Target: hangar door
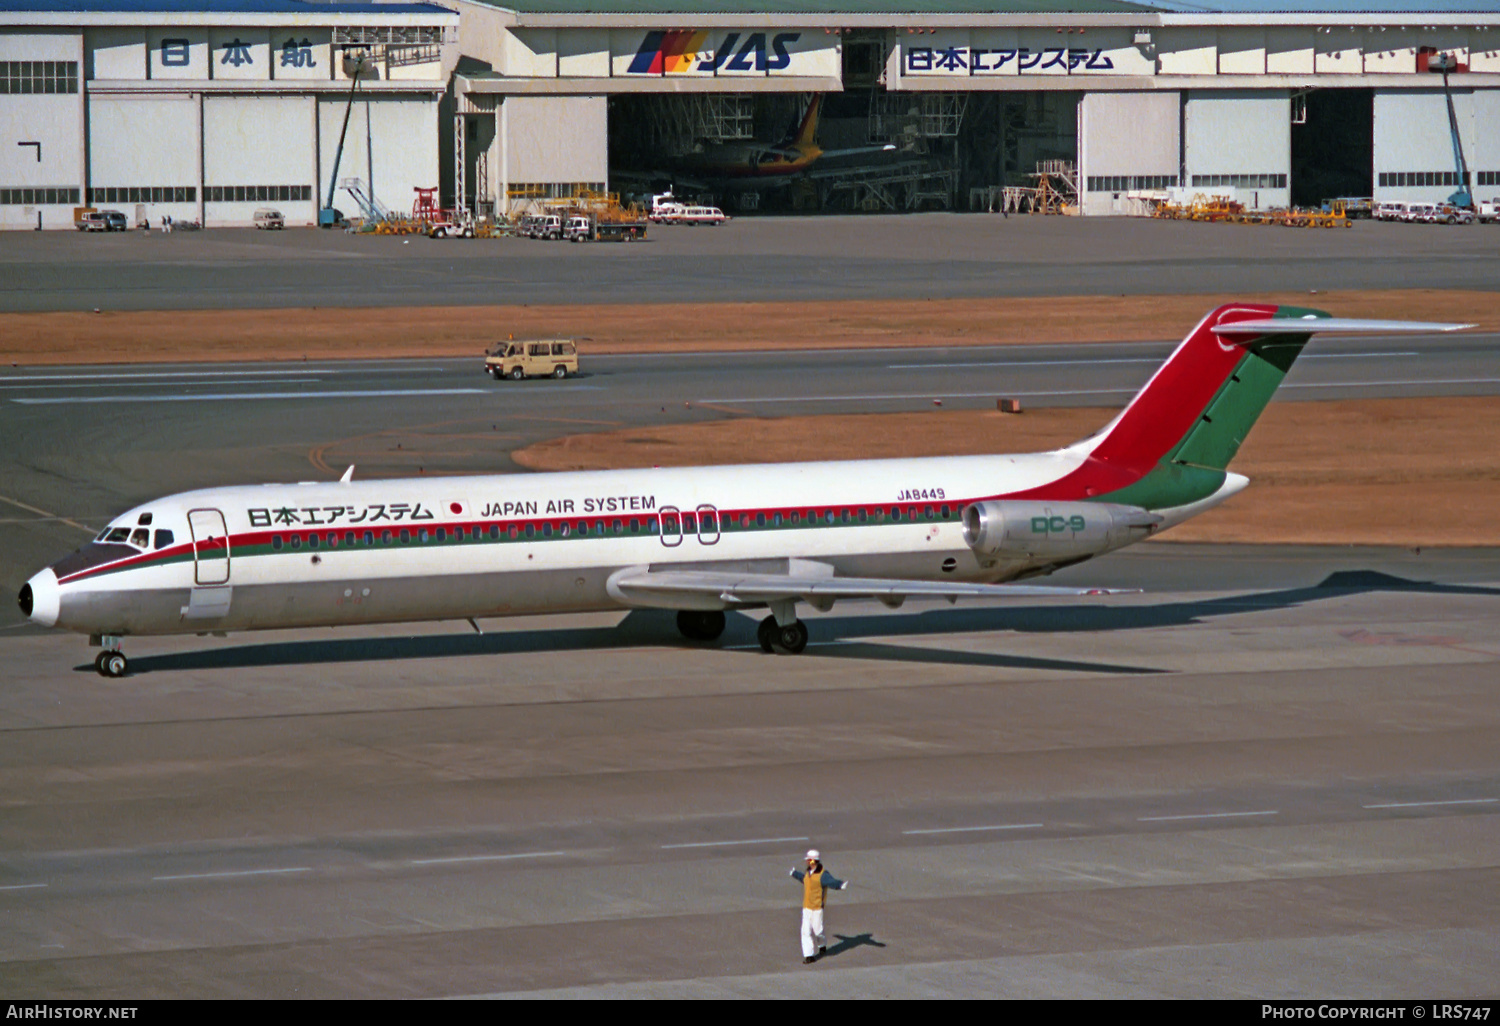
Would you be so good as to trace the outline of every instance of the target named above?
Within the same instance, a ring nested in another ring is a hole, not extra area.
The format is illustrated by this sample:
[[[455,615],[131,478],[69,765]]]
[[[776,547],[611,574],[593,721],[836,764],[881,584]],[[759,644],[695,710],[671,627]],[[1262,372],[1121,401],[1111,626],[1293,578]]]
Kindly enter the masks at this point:
[[[272,206],[284,214],[288,224],[307,224],[316,222],[316,198],[314,152],[314,100],[310,97],[229,96],[204,98],[204,180],[207,221],[212,224],[251,224],[255,209]]]
[[[1178,186],[1181,163],[1181,100],[1178,92],[1086,92],[1079,104],[1079,176],[1083,191],[1082,206],[1084,215],[1143,213],[1130,194]]]
[[[101,208],[121,210],[133,222],[147,217],[155,224],[164,215],[180,220],[195,220],[199,217],[198,100],[184,96],[153,97],[90,95],[88,119],[91,203]]]
[[[1441,88],[1398,91],[1374,91],[1374,199],[1441,202],[1456,190],[1458,173],[1445,97]],[[1471,171],[1495,171],[1494,157],[1500,157],[1496,137],[1500,132],[1492,118],[1499,110],[1493,92],[1453,89],[1453,101],[1464,152]],[[1496,190],[1479,186],[1479,194],[1486,197]],[[1485,180],[1480,175],[1470,175],[1474,186]],[[1476,109],[1489,116],[1476,119]]]
[[[354,197],[339,184],[348,179],[358,179],[383,207],[394,212],[409,212],[415,204],[414,188],[436,188],[439,184],[437,103],[424,96],[409,98],[363,92],[363,86],[349,117],[347,136],[338,170],[333,206],[351,217],[360,214]],[[341,96],[319,99],[318,131],[320,160],[319,204],[326,199],[348,102]]]
[[[1215,90],[1189,92],[1184,109],[1184,160],[1187,179],[1182,185],[1194,192],[1228,195],[1253,210],[1288,206],[1291,153],[1290,93],[1286,90]]]

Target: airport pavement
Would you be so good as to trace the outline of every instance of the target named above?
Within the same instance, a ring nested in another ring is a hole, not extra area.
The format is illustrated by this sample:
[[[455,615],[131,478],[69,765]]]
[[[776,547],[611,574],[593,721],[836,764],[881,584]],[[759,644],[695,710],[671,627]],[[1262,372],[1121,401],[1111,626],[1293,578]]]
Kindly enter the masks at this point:
[[[814,641],[802,658],[762,656],[749,617],[734,617],[721,645],[683,646],[666,615],[593,616],[386,628],[131,641],[132,677],[98,678],[85,639],[37,630],[5,604],[0,640],[0,991],[39,997],[321,996],[997,996],[1492,997],[1500,938],[1500,775],[1494,759],[1500,559],[1494,552],[1147,545],[1062,572],[1057,581],[1143,587],[1147,593],[1085,603],[883,607],[855,602],[809,618]],[[1029,403],[1120,404],[1171,348],[1165,343],[1114,347],[859,353],[597,361],[577,381],[493,384],[467,361],[9,371],[0,394],[3,586],[8,589],[130,503],[188,486],[335,475],[351,453],[370,474],[504,469],[508,450],[558,433],[756,413],[990,405],[994,394],[1025,394]],[[1364,340],[1298,365],[1281,396],[1495,394],[1497,339]],[[796,945],[797,891],[784,874],[811,843],[855,886],[832,899],[829,958],[803,968]]]
[[[0,311],[205,309],[550,303],[713,302],[895,298],[1204,293],[1226,295],[1280,291],[1383,288],[1493,289],[1500,276],[1499,226],[1458,227],[1361,222],[1346,230],[1306,230],[1113,218],[1001,217],[989,215],[920,214],[916,215],[744,218],[719,228],[659,227],[648,243],[575,245],[522,239],[468,240],[357,236],[306,229],[275,233],[245,229],[171,234],[8,233],[0,257]]]
[[[766,657],[753,644],[753,619],[735,616],[721,645],[683,646],[661,614],[489,621],[482,636],[461,625],[133,641],[133,676],[112,682],[94,675],[82,638],[26,632],[0,634],[0,804],[0,991],[38,997],[850,996],[1017,996],[1473,999],[1493,995],[1500,945],[1500,775],[1494,759],[1500,560],[1492,553],[1147,545],[1063,573],[1076,580],[1133,581],[1147,593],[1079,603],[844,605],[809,618],[814,640],[804,657]],[[811,844],[853,887],[830,897],[828,958],[804,968],[796,943],[798,889],[785,874]]]

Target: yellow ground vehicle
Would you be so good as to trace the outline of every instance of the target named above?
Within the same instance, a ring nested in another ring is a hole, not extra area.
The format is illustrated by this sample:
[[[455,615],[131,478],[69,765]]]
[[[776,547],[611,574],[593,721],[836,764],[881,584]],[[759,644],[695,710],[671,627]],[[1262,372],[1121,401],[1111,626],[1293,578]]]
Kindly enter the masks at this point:
[[[578,373],[579,365],[577,347],[571,339],[509,341],[498,344],[486,352],[485,370],[496,380],[507,378],[521,380],[527,377],[546,376],[562,378]]]

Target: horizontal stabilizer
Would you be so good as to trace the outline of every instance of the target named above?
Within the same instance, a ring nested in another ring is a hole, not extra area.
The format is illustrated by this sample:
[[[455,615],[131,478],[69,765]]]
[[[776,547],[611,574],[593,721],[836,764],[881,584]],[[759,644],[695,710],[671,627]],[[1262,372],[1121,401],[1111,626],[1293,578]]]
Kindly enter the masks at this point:
[[[1450,332],[1475,327],[1473,324],[1341,318],[1302,317],[1298,318],[1273,318],[1236,321],[1214,325],[1211,329],[1217,335],[1244,335],[1327,333],[1344,334],[1426,333]]]
[[[817,604],[818,599],[856,598],[903,599],[907,597],[976,598],[1072,597],[1136,592],[1140,589],[1109,589],[930,581],[842,577],[816,577],[791,574],[745,573],[705,570],[644,570],[613,577],[611,586],[637,602],[649,595],[660,600],[663,607],[672,608],[672,596],[714,596],[727,603],[762,603],[776,600],[801,599]]]

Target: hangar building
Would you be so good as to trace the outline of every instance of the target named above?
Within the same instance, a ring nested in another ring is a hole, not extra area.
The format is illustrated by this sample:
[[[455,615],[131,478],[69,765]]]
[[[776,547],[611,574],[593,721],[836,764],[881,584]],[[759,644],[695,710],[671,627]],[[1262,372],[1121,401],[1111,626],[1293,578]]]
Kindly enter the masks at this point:
[[[276,206],[293,223],[314,223],[328,184],[352,85],[343,57],[365,57],[340,172],[403,211],[412,207],[413,188],[439,185],[439,107],[456,59],[457,14],[431,3],[320,3],[297,0],[0,0],[0,226],[8,228],[73,227],[73,208],[86,203],[120,210],[133,219],[196,221],[209,226],[249,224],[257,207]],[[353,198],[344,191],[334,205],[351,211]]]
[[[81,202],[214,225],[247,224],[258,204],[278,204],[293,222],[311,223],[328,190],[350,88],[345,57],[363,56],[375,67],[353,106],[334,205],[354,213],[346,178],[393,210],[409,209],[414,188],[442,186],[442,202],[483,213],[512,213],[531,201],[602,189],[642,194],[671,184],[739,210],[968,209],[976,195],[1033,183],[1040,164],[1069,180],[1083,214],[1137,213],[1142,191],[1227,191],[1256,208],[1307,203],[1342,194],[1436,202],[1453,192],[1460,174],[1457,141],[1475,195],[1500,195],[1500,0],[987,0],[442,0],[347,3],[310,0],[0,0],[0,226],[67,227]],[[800,126],[814,120],[817,155],[797,141]]]
[[[1431,57],[1447,57],[1456,127],[1476,194],[1500,193],[1500,4],[1493,0],[1370,0],[1352,5],[1309,0],[740,0],[456,0],[463,62],[453,79],[458,129],[454,176],[465,203],[506,210],[537,195],[565,195],[606,182],[624,189],[624,170],[652,179],[682,176],[707,153],[737,151],[750,163],[769,159],[744,142],[783,143],[809,94],[826,93],[821,147],[891,146],[887,153],[817,166],[789,191],[808,206],[908,207],[947,191],[954,207],[980,188],[1023,183],[1041,160],[1071,167],[1084,214],[1132,213],[1131,193],[1151,189],[1232,190],[1252,206],[1267,207],[1344,195],[1440,201],[1454,191],[1458,173],[1443,76],[1429,70]],[[761,205],[740,177],[702,183],[729,205]],[[881,169],[886,164],[912,172],[903,185]]]

